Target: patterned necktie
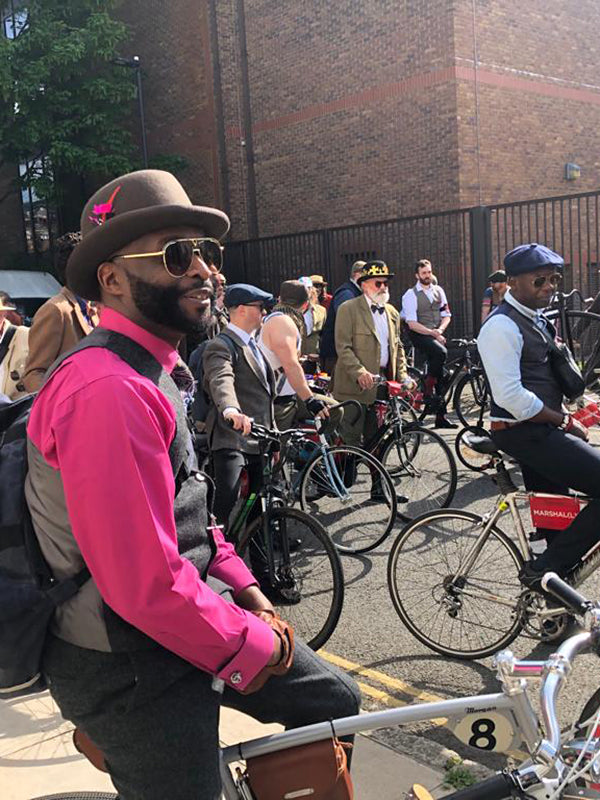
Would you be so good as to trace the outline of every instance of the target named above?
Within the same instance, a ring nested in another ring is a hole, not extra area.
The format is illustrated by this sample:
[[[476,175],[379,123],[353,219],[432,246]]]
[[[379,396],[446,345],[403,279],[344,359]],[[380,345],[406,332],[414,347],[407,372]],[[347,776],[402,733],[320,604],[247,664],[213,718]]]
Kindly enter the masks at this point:
[[[250,336],[248,341],[248,345],[251,351],[263,374],[263,377],[266,377],[265,369],[262,357],[254,337]]]
[[[383,314],[385,310],[384,306],[379,306],[375,304],[371,304],[371,309],[373,313],[378,313]]]
[[[196,382],[192,373],[184,362],[180,359],[176,364],[171,373],[172,379],[179,390],[187,412],[193,402],[196,385]]]

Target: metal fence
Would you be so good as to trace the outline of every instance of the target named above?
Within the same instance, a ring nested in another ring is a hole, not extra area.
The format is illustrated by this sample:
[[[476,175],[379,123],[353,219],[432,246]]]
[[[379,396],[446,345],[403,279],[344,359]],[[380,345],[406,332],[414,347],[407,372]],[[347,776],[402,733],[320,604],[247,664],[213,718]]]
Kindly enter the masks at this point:
[[[414,281],[414,262],[420,258],[430,258],[440,283],[446,291],[453,314],[452,335],[468,336],[477,331],[482,293],[486,286],[486,276],[501,265],[504,253],[521,243],[535,241],[546,244],[562,254],[566,261],[565,284],[567,289],[577,287],[588,297],[600,291],[600,217],[599,213],[600,191],[582,194],[539,199],[514,203],[470,208],[246,241],[228,243],[225,250],[225,267],[229,282],[246,281],[276,292],[282,280],[313,274],[324,274],[332,289],[347,279],[350,266],[356,259],[384,259],[397,275],[391,286],[392,302],[399,304],[401,295]]]

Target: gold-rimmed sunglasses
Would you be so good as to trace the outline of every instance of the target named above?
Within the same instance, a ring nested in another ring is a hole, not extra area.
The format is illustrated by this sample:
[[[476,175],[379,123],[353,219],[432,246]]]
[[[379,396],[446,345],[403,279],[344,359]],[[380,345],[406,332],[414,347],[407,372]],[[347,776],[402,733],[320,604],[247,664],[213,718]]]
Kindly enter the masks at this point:
[[[552,274],[548,276],[539,276],[531,281],[532,286],[537,289],[541,288],[547,283],[551,285],[554,288],[558,287],[562,281],[563,277],[559,272]]]
[[[223,262],[223,247],[218,240],[212,238],[204,237],[202,238],[185,238],[173,240],[166,243],[160,251],[135,254],[115,254],[112,258],[135,259],[162,256],[163,265],[168,274],[175,278],[184,277],[192,267],[194,255],[198,256],[204,263],[220,272]]]

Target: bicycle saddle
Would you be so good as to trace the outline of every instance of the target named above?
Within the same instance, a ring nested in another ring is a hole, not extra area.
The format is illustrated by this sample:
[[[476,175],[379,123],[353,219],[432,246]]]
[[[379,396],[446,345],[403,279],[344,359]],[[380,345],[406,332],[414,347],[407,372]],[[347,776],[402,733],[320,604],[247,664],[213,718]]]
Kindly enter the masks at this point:
[[[463,441],[466,446],[479,453],[489,455],[499,455],[500,451],[489,436],[484,436],[473,433],[467,433],[464,437]]]

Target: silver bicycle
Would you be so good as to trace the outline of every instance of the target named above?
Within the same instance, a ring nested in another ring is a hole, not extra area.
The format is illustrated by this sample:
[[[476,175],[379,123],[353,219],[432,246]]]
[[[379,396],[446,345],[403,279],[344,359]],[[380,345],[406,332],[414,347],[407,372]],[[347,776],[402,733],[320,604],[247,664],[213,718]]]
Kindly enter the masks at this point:
[[[598,652],[600,645],[600,604],[592,604],[551,572],[544,576],[544,587],[583,621],[584,631],[571,637],[546,661],[518,661],[509,650],[498,654],[495,661],[501,692],[411,706],[332,720],[233,745],[219,750],[224,800],[261,800],[253,792],[243,764],[253,758],[326,739],[444,717],[459,740],[478,750],[504,753],[524,746],[530,757],[515,770],[505,770],[475,785],[447,795],[443,800],[505,800],[518,797],[524,800],[600,800],[600,691],[591,699],[577,723],[562,731],[557,718],[557,701],[576,657],[586,651]],[[311,796],[311,770],[309,762],[302,774],[289,788],[287,797]],[[84,792],[46,796],[35,800],[114,800],[116,795]],[[533,707],[528,692],[529,682],[540,678],[541,720]],[[427,797],[426,790],[419,786],[417,797]]]

